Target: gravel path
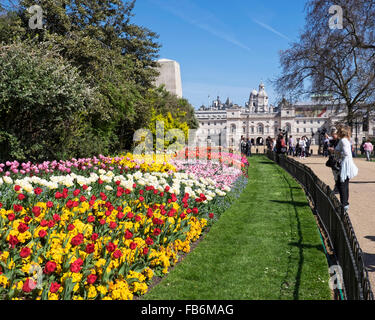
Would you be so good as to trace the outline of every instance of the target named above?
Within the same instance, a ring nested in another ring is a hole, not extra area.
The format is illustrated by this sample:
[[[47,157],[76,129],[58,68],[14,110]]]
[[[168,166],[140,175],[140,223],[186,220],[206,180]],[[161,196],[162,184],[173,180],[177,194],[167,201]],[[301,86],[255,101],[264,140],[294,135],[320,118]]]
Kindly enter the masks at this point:
[[[361,248],[364,254],[364,259],[365,265],[368,271],[373,293],[375,290],[375,200],[375,162],[368,162],[364,159],[357,158],[355,162],[359,169],[359,175],[350,182],[350,206],[349,215]],[[312,157],[307,159],[301,160],[297,157],[296,159],[308,166],[316,173],[319,178],[333,189],[334,185],[333,176],[330,168],[325,166],[326,158],[318,157]]]

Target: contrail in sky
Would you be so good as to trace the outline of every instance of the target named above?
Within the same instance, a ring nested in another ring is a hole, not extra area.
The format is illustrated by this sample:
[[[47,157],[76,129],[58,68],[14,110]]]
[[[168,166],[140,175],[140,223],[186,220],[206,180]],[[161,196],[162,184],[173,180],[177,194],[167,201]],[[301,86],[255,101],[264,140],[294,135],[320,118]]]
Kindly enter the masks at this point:
[[[209,12],[205,12],[194,4],[186,0],[184,1],[175,1],[172,5],[168,5],[167,1],[150,0],[162,8],[190,24],[195,26],[223,40],[228,42],[249,52],[253,53],[254,51],[250,48],[238,40],[232,35],[222,31],[215,27],[212,27],[217,25],[222,22],[215,18],[213,14]],[[210,19],[212,23],[203,23],[189,16],[188,10],[183,9],[188,9],[195,12],[197,16],[204,17],[206,21]]]
[[[255,19],[252,19],[252,21],[271,32],[289,41],[291,41],[291,39],[285,35],[279,32],[270,26]]]

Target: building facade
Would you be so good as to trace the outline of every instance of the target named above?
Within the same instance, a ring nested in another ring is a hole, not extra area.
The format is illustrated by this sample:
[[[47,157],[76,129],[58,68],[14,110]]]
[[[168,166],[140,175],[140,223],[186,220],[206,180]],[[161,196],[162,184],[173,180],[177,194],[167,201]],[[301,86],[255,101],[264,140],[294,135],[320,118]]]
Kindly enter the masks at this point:
[[[323,99],[314,98],[308,102],[300,102],[293,104],[288,103],[285,99],[277,106],[272,106],[269,102],[269,98],[263,83],[261,83],[258,91],[254,90],[250,93],[250,96],[244,107],[233,104],[228,97],[225,103],[221,102],[219,97],[214,101],[210,107],[203,106],[196,111],[196,116],[200,125],[196,138],[196,143],[203,144],[209,139],[213,146],[218,145],[229,147],[237,146],[242,136],[251,140],[256,145],[264,145],[268,137],[276,137],[281,131],[285,131],[296,139],[306,136],[311,139],[313,144],[319,144],[321,133],[324,129],[328,131],[335,126],[337,122],[342,122],[345,118],[345,110],[342,106],[327,99]],[[360,144],[364,138],[375,136],[375,117],[370,116],[367,124],[365,124],[363,117],[358,122],[353,133],[353,139],[357,138]]]
[[[158,61],[160,67],[158,70],[160,73],[159,77],[156,79],[155,84],[158,88],[160,85],[164,85],[166,90],[182,99],[183,93],[182,87],[181,72],[179,63],[173,60],[166,59],[162,59]]]

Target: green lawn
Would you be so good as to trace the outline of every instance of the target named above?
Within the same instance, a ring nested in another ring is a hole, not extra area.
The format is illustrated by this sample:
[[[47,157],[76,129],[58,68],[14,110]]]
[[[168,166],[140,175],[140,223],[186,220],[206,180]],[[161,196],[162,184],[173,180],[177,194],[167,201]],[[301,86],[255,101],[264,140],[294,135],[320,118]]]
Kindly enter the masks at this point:
[[[263,156],[250,158],[249,183],[242,195],[214,226],[206,237],[193,252],[170,273],[162,282],[151,290],[143,299],[154,300],[302,300],[332,299],[328,283],[328,266],[316,224],[304,193],[300,187],[286,172]]]

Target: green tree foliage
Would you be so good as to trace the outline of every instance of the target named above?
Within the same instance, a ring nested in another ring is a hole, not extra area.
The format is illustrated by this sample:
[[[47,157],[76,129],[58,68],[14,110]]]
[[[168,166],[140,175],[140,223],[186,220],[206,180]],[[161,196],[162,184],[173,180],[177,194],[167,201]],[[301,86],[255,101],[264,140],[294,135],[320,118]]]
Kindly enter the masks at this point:
[[[49,52],[58,52],[60,61],[65,65],[67,63],[77,72],[88,87],[95,88],[95,102],[87,105],[87,110],[82,115],[86,127],[91,129],[82,131],[82,139],[100,141],[98,148],[113,153],[131,149],[133,142],[133,135],[136,130],[149,127],[153,108],[159,114],[167,116],[169,112],[181,122],[185,122],[192,128],[199,126],[194,115],[194,109],[186,99],[179,99],[162,88],[155,88],[153,84],[158,72],[156,67],[160,45],[157,41],[158,35],[146,28],[132,23],[135,0],[19,0],[17,10],[9,11],[0,16],[0,43],[6,46],[20,41],[26,44],[20,50],[25,49],[25,55],[32,43]],[[26,10],[33,5],[39,5],[43,10],[43,29],[30,29],[28,24],[32,14]],[[0,139],[6,140],[10,149],[16,151],[17,141],[0,135]],[[66,154],[81,153],[81,148],[70,146]],[[32,102],[33,106],[45,102],[40,99]],[[47,59],[48,55],[38,57],[42,60]],[[44,152],[43,157],[53,156]],[[43,109],[49,106],[38,106]],[[11,141],[15,147],[10,147]]]
[[[172,112],[168,112],[166,116],[160,113],[158,114],[154,108],[152,111],[151,120],[149,127],[149,129],[153,135],[154,139],[154,147],[155,149],[162,146],[166,149],[173,145],[179,150],[184,146],[188,140],[189,136],[189,127],[187,123],[182,120],[186,114],[185,112],[179,112],[178,116],[172,116]]]
[[[12,159],[27,160],[25,159],[36,160],[70,157],[76,155],[94,154],[106,151],[104,140],[93,139],[95,135],[87,121],[95,110],[98,98],[95,89],[91,88],[81,77],[77,69],[72,66],[53,50],[22,43],[17,43],[0,48],[0,160]]]
[[[118,56],[127,56],[126,62],[128,68],[132,67],[132,80],[146,88],[151,87],[154,79],[157,74],[155,70],[160,45],[155,40],[159,36],[148,29],[131,23],[135,1],[109,0],[38,0],[21,0],[20,5],[20,17],[26,27],[32,14],[27,12],[27,8],[38,3],[43,8],[45,29],[41,30],[31,30],[27,28],[24,37],[37,35],[41,41],[52,38],[64,48],[64,55],[71,60],[84,72],[90,74],[96,74],[98,68],[106,69],[102,62],[109,63],[117,62]]]
[[[146,97],[150,101],[152,106],[160,113],[165,116],[170,112],[172,116],[178,119],[182,122],[186,122],[190,129],[198,129],[199,125],[197,118],[196,120],[194,108],[187,100],[183,98],[179,98],[175,95],[171,94],[166,91],[164,87],[160,87],[153,90],[149,90],[149,91]]]

